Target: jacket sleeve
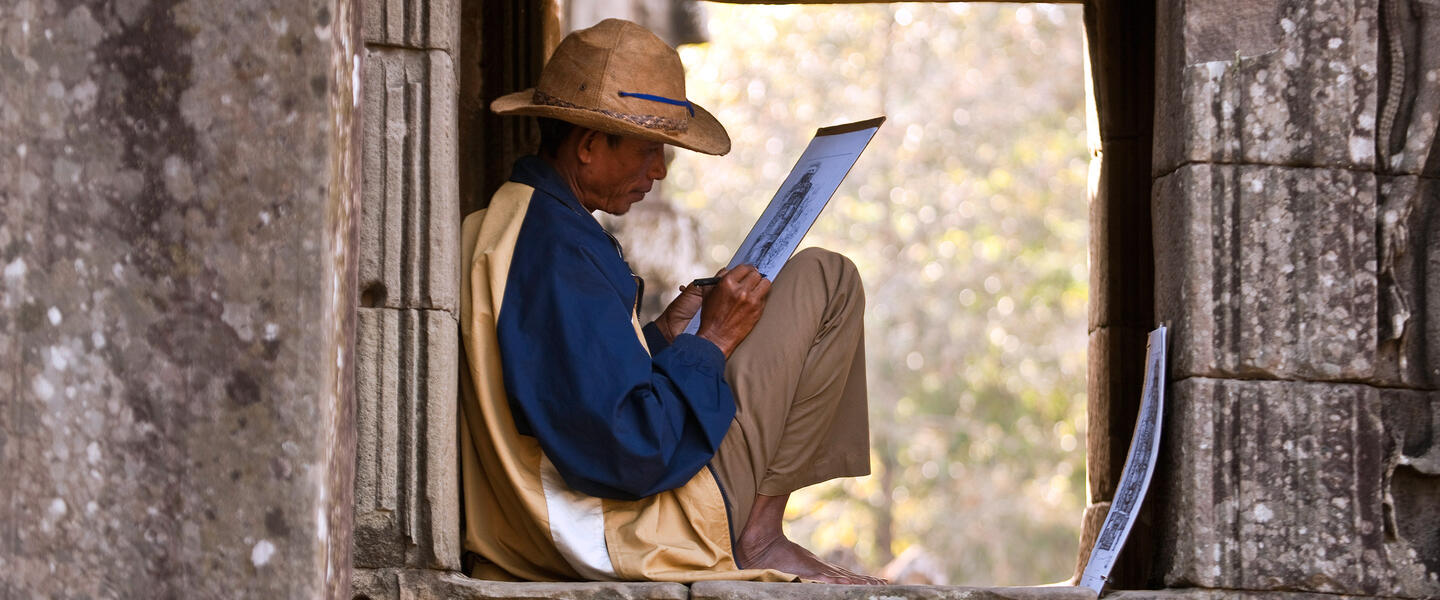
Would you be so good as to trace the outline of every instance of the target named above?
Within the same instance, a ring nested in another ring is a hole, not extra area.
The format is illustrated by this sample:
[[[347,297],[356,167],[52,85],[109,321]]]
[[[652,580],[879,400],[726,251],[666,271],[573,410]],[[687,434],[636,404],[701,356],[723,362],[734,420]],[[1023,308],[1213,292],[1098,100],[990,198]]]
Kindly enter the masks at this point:
[[[732,393],[724,378],[724,354],[710,341],[691,335],[682,335],[652,357],[639,342],[630,318],[634,290],[619,287],[630,282],[609,276],[592,249],[576,245],[555,244],[536,249],[525,268],[511,270],[497,326],[506,389],[519,432],[536,438],[569,487],[587,494],[614,499],[637,499],[683,485],[714,456],[736,411]]]
[[[652,355],[660,352],[670,345],[670,341],[666,339],[654,321],[644,324],[642,331],[648,348]]]

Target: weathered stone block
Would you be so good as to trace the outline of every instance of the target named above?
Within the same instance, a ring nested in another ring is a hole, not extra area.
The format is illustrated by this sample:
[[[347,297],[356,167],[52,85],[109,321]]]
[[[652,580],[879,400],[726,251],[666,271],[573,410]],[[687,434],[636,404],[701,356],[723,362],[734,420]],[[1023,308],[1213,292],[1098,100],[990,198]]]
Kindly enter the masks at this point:
[[[1440,180],[1417,177],[1380,177],[1379,182],[1379,353],[1377,381],[1408,387],[1434,388],[1440,381]]]
[[[445,53],[373,48],[366,51],[365,82],[364,198],[361,233],[360,289],[362,306],[369,307],[457,309],[459,234],[456,143],[457,122],[455,80],[451,58]]]
[[[1262,591],[1227,589],[1196,589],[1128,590],[1110,592],[1105,595],[1106,600],[1346,600],[1372,599],[1376,596],[1365,595],[1324,594],[1289,591]]]
[[[0,297],[0,598],[348,598],[353,437],[354,231],[360,151],[352,67],[359,59],[359,20],[350,1],[235,1],[222,6],[192,2],[47,3],[8,2],[0,9]]]
[[[416,49],[434,49],[455,52],[457,44],[459,27],[459,0],[364,0],[364,29],[365,43]]]
[[[1156,296],[1157,320],[1172,323],[1171,371],[1174,376],[1241,377],[1323,380],[1352,380],[1373,377],[1377,372],[1376,182],[1373,175],[1344,170],[1299,169],[1259,166],[1189,165],[1157,181],[1155,214]]]
[[[565,6],[566,28],[572,31],[590,27],[607,18],[619,18],[633,21],[650,30],[666,43],[672,46],[709,42],[705,24],[704,9],[698,2],[677,2],[673,0],[591,0]]]
[[[1087,588],[1063,586],[1047,587],[981,587],[906,585],[869,586],[802,583],[773,583],[722,581],[693,583],[690,589],[691,600],[781,600],[791,599],[822,600],[868,600],[878,598],[903,600],[1094,600],[1094,593]]]
[[[1404,540],[1431,574],[1440,573],[1440,405],[1434,392],[1428,395],[1391,391],[1382,391],[1385,402],[1383,416],[1393,449],[1387,461],[1387,477],[1386,538]]]
[[[1375,169],[1379,87],[1377,77],[1381,36],[1380,9],[1378,0],[1340,0],[1322,3],[1285,0],[1263,0],[1255,2],[1159,2],[1157,18],[1155,174],[1165,174],[1186,163],[1252,163]]]
[[[627,583],[605,582],[506,582],[475,580],[456,573],[420,570],[369,569],[355,569],[354,600],[636,600],[686,600],[690,597],[689,588],[682,584],[649,582]]]
[[[1406,536],[1409,526],[1434,532],[1433,509],[1416,508],[1440,504],[1438,476],[1419,473],[1404,512],[1394,499],[1400,469],[1412,451],[1435,451],[1436,439],[1418,440],[1424,433],[1412,422],[1417,414],[1440,412],[1440,394],[1383,389],[1353,384],[1217,380],[1193,378],[1173,384],[1162,461],[1166,499],[1160,521],[1165,523],[1160,562],[1166,586],[1295,591],[1427,598],[1440,593],[1440,551],[1429,541]]]
[[[358,400],[355,491],[355,565],[363,567],[391,567],[403,565],[444,569],[459,569],[459,521],[456,434],[458,363],[458,325],[452,314],[439,310],[358,309],[356,387]]]

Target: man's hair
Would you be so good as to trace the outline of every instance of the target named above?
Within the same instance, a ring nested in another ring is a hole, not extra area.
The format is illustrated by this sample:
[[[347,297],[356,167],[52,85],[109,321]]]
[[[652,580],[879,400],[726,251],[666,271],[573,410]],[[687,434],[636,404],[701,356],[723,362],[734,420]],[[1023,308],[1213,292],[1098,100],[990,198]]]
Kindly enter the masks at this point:
[[[537,117],[540,134],[539,150],[542,155],[553,158],[557,155],[560,146],[564,141],[577,126],[572,123],[557,119],[545,117]],[[608,145],[613,148],[618,146],[623,136],[611,133],[605,133]]]

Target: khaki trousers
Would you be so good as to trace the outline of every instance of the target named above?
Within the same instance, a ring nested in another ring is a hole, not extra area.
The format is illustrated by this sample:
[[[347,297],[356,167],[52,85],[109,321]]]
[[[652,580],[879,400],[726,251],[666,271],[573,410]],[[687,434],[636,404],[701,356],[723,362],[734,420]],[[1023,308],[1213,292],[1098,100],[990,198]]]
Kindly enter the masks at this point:
[[[792,257],[774,280],[763,315],[750,335],[735,349],[727,363],[726,376],[736,398],[737,413],[726,436],[711,463],[724,490],[731,513],[731,531],[736,540],[746,524],[756,495],[783,496],[808,485],[840,477],[869,474],[869,438],[863,332],[864,294],[856,267],[841,254],[809,247]]]

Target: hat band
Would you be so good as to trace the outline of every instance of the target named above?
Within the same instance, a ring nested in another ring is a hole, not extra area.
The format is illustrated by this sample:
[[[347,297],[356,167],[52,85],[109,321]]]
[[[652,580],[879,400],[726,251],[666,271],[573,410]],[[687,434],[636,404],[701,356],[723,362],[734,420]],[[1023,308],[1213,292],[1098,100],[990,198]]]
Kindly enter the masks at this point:
[[[538,105],[553,106],[563,108],[584,110],[597,113],[620,120],[648,129],[655,129],[677,133],[685,133],[688,128],[688,120],[677,119],[655,115],[641,115],[619,112],[605,109],[582,106],[552,96],[537,89],[534,93],[532,102]]]
[[[650,101],[663,103],[682,107],[687,109],[690,116],[693,117],[695,113],[693,104],[687,100],[679,100],[651,94],[635,93],[619,91],[617,96],[624,97],[632,97]]]

